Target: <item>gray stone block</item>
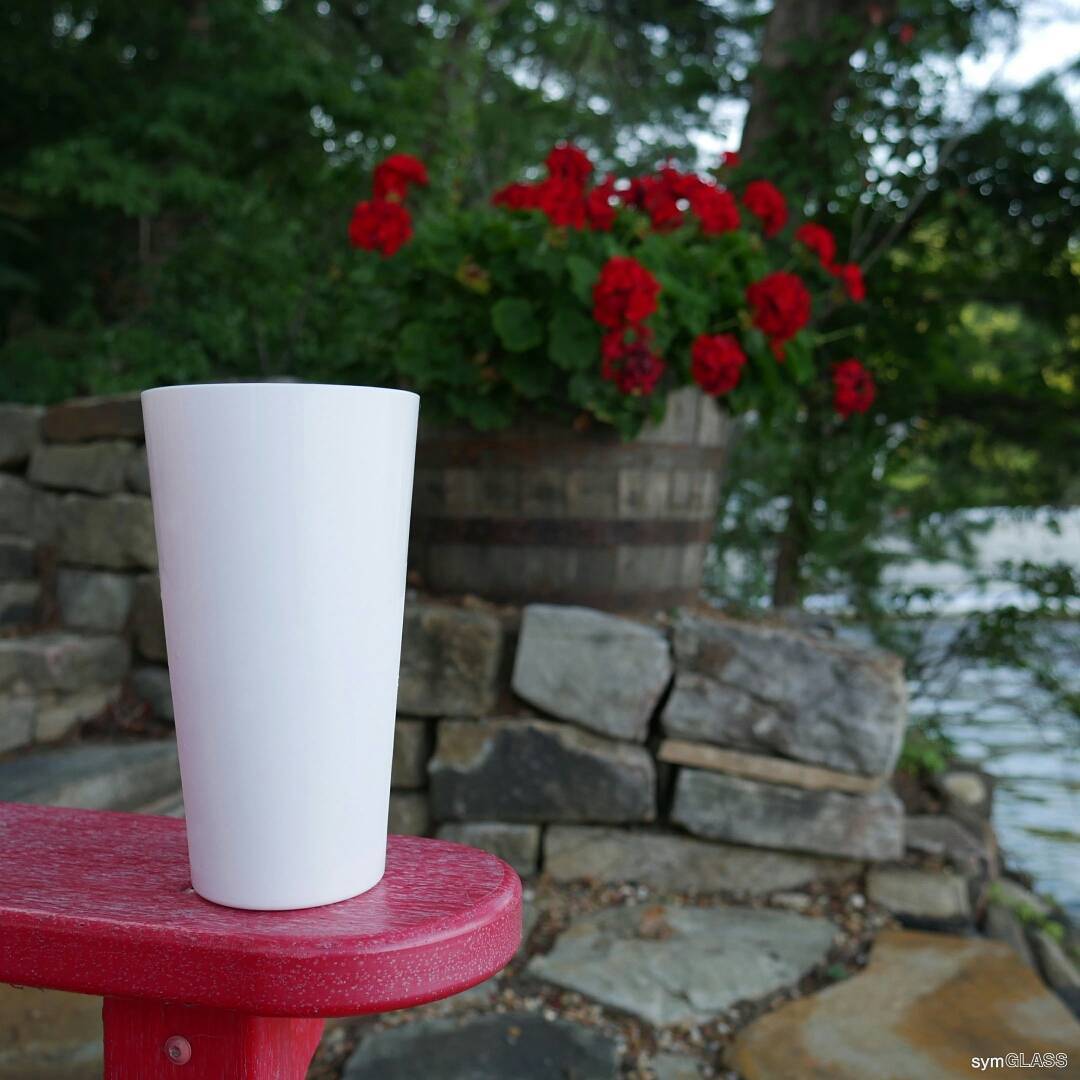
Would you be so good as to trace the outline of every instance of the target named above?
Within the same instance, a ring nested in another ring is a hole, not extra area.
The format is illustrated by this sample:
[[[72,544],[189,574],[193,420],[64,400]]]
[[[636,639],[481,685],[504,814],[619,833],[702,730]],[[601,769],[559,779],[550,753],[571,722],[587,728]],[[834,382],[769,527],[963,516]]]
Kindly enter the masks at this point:
[[[762,847],[876,861],[898,859],[903,851],[903,807],[889,788],[867,795],[858,795],[806,790],[696,770],[682,769],[677,777],[671,820],[704,838]]]
[[[437,820],[628,823],[653,821],[656,812],[655,769],[652,757],[643,747],[603,739],[566,724],[528,719],[477,721],[444,721],[439,725],[436,755],[429,764],[433,811]]]
[[[806,634],[781,623],[743,621],[682,611],[675,622],[674,648],[679,677],[662,716],[665,731],[671,735],[741,749],[772,752],[800,761],[869,776],[889,774],[896,762],[906,725],[907,698],[901,661],[896,656]]]
[[[67,627],[118,632],[125,628],[131,610],[135,589],[135,580],[131,575],[67,568],[60,568],[57,573],[56,590],[62,621]]]
[[[41,593],[41,583],[35,579],[23,581],[0,581],[0,626],[23,626],[37,623],[40,615]]]
[[[20,464],[28,459],[40,437],[41,418],[44,410],[37,406],[9,404],[0,404],[0,468],[7,468]]]
[[[33,578],[36,574],[36,544],[32,538],[24,536],[0,536],[0,580],[23,580]]]
[[[90,687],[67,694],[53,692],[39,695],[36,701],[35,738],[36,742],[46,742],[61,739],[83,723],[96,719],[119,699],[122,688],[118,685]]]
[[[415,789],[425,787],[427,780],[427,762],[430,750],[430,741],[427,722],[423,720],[400,719],[396,720],[392,764],[392,787],[403,789]]]
[[[151,491],[147,454],[144,446],[133,447],[126,469],[125,478],[128,489],[136,493],[149,495]]]
[[[135,668],[131,675],[131,686],[136,695],[149,704],[155,717],[170,720],[174,719],[174,712],[168,668],[160,665],[146,665]]]
[[[588,826],[550,825],[545,832],[543,870],[556,881],[589,880],[608,882],[634,882],[658,889],[691,892],[721,892],[744,895],[763,895],[812,883],[844,880],[859,874],[862,864],[856,861],[756,849],[700,840],[678,834]]]
[[[390,793],[388,830],[390,834],[424,836],[430,832],[430,812],[426,794],[415,792],[395,792]]]
[[[142,656],[149,660],[167,661],[167,652],[163,618],[159,576],[155,574],[147,574],[137,577],[131,613],[131,628],[136,650]]]
[[[613,737],[644,742],[650,719],[672,675],[672,664],[667,640],[658,630],[630,620],[580,607],[534,604],[524,609],[511,686],[518,696],[548,714]]]
[[[0,693],[0,753],[20,748],[33,742],[36,703],[34,698],[25,694],[10,694]]]
[[[961,926],[971,922],[972,914],[966,880],[961,876],[949,870],[927,870],[910,867],[873,867],[867,874],[867,897],[907,922],[923,925]]]
[[[532,958],[527,973],[658,1025],[703,1022],[741,1001],[753,1001],[795,984],[826,958],[837,931],[831,922],[783,911],[728,907],[698,908],[656,904],[650,907],[618,907],[577,918],[557,939],[550,953]]]
[[[87,636],[64,632],[51,632],[30,637],[0,638],[0,689],[16,693],[25,689],[69,692],[119,682],[126,676],[130,659],[129,646],[123,638],[108,636]]]
[[[50,488],[104,495],[121,491],[125,488],[127,472],[133,449],[131,443],[120,441],[99,441],[83,444],[40,444],[34,451],[28,472],[29,481],[37,485]]]
[[[35,537],[35,490],[21,478],[0,472],[0,533],[9,534],[25,537]]]
[[[122,570],[155,568],[157,560],[152,511],[149,498],[137,495],[120,494],[102,498],[82,495],[61,496],[56,505],[56,523],[55,543],[60,561],[68,564]]]
[[[563,1077],[578,1080],[614,1080],[619,1074],[616,1041],[606,1034],[562,1020],[548,1020],[536,1013],[478,1015],[467,1018],[424,1019],[366,1035],[346,1064],[341,1080],[415,1080],[422,1075],[425,1080],[552,1080]]]
[[[179,769],[174,739],[117,745],[86,743],[34,752],[0,764],[0,800],[94,809],[134,810],[177,789],[179,785]]]
[[[502,628],[497,617],[487,612],[425,602],[407,601],[405,610],[398,702],[398,712],[413,716],[481,716],[493,709],[496,699],[496,683],[502,647]]]
[[[436,834],[438,838],[471,846],[491,853],[504,860],[521,876],[529,876],[537,872],[540,847],[540,825],[497,822],[470,822],[466,823],[451,823],[440,826]]]

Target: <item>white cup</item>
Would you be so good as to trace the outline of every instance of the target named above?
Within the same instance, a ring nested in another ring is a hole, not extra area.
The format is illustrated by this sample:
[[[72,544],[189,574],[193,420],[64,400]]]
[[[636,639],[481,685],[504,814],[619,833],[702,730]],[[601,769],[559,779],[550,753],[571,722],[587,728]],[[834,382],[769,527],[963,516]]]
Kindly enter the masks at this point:
[[[284,384],[176,385],[142,393],[167,645],[194,888],[205,899],[231,907],[272,910],[312,907],[347,899],[376,886],[384,871],[391,767],[419,398],[411,393],[373,387]]]

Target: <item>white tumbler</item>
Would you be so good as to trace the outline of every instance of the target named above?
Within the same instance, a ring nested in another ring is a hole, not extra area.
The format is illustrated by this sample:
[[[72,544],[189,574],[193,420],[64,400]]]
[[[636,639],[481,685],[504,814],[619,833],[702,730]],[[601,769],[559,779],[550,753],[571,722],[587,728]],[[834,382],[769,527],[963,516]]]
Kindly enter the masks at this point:
[[[391,766],[419,397],[411,393],[373,387],[285,384],[175,385],[142,394],[167,645],[194,891],[209,901],[236,908],[272,910],[314,907],[356,896],[377,884],[384,873]]]

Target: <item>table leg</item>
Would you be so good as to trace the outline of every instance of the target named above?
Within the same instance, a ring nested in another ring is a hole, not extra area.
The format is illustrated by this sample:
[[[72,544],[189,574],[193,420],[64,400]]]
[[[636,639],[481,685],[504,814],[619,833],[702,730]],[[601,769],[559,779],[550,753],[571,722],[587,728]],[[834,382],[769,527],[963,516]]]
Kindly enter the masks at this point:
[[[319,1042],[324,1024],[322,1019],[299,1019],[264,1017],[222,1010],[115,997],[105,999],[103,1010],[104,1040],[104,1080],[303,1080]]]

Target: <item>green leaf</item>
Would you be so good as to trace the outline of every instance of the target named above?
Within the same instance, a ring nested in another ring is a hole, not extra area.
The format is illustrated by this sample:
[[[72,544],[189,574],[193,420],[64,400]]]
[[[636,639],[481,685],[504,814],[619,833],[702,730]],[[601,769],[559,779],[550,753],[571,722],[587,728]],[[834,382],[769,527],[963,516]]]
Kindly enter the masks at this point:
[[[501,344],[508,350],[514,352],[524,352],[541,344],[543,337],[543,330],[532,305],[524,298],[502,298],[492,306],[491,314],[492,324]]]
[[[566,266],[571,278],[572,288],[575,295],[582,303],[588,304],[592,303],[592,290],[600,272],[599,267],[589,260],[579,255],[569,255],[566,260]]]
[[[599,364],[600,327],[583,312],[570,306],[560,306],[553,314],[549,322],[548,331],[549,338],[548,355],[552,362],[565,370],[590,371]]]

